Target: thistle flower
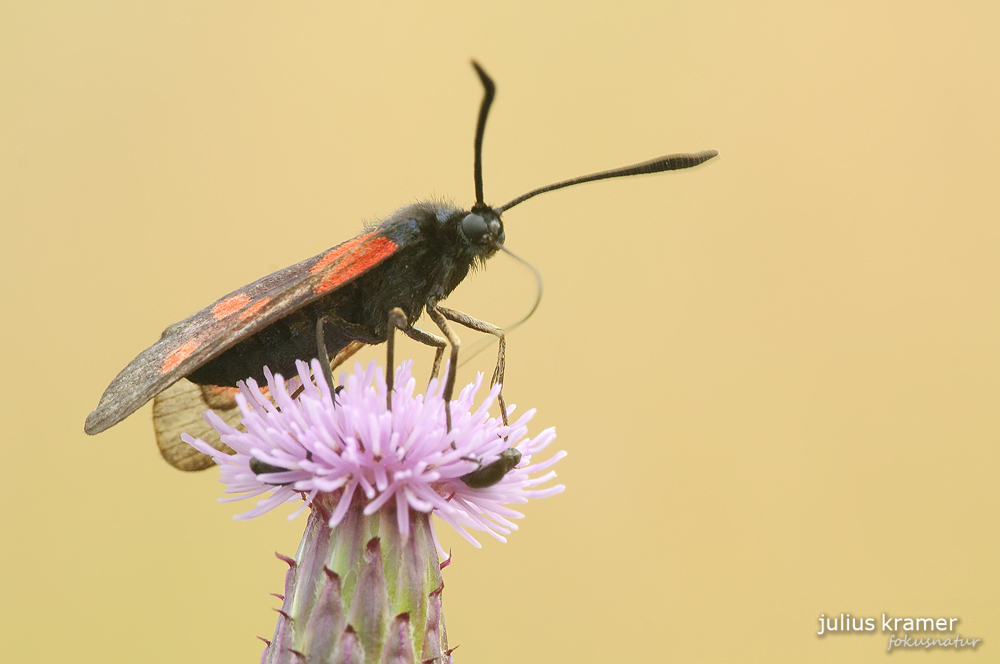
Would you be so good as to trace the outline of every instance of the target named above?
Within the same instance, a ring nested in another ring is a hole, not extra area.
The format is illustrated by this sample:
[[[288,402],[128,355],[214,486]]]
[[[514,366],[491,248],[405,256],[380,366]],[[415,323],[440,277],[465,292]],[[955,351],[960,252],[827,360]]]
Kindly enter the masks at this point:
[[[508,425],[488,413],[501,388],[495,385],[478,407],[474,407],[483,379],[482,373],[451,402],[452,429],[447,431],[442,384],[433,379],[425,395],[415,395],[410,361],[397,368],[391,411],[387,405],[385,381],[373,362],[339,378],[344,388],[335,394],[322,378],[321,366],[315,359],[311,366],[298,362],[298,376],[289,381],[266,372],[269,398],[251,379],[236,396],[246,433],[230,427],[209,410],[205,417],[235,454],[229,455],[185,434],[184,440],[217,461],[230,501],[262,496],[255,508],[235,518],[251,519],[286,502],[304,500],[291,519],[307,507],[312,508],[305,534],[288,573],[280,620],[262,661],[297,661],[370,662],[451,661],[441,609],[442,583],[437,553],[444,554],[429,518],[434,513],[476,547],[481,546],[469,531],[483,531],[504,542],[522,515],[507,505],[561,493],[563,485],[538,488],[556,476],[549,468],[565,455],[564,451],[536,464],[531,459],[555,439],[554,429],[546,429],[533,439],[525,437],[533,409]],[[499,471],[484,481],[479,471],[502,459]]]

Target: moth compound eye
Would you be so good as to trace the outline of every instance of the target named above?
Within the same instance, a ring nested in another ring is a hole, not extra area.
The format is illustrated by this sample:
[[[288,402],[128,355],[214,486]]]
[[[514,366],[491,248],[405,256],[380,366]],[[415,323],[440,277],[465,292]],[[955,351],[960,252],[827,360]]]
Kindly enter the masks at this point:
[[[486,221],[479,214],[470,213],[461,221],[461,228],[463,233],[469,241],[475,243],[479,242],[488,231],[488,226]]]
[[[503,246],[505,239],[505,234],[502,223],[499,219],[492,219],[489,223],[489,230],[491,234],[497,238],[497,243]]]

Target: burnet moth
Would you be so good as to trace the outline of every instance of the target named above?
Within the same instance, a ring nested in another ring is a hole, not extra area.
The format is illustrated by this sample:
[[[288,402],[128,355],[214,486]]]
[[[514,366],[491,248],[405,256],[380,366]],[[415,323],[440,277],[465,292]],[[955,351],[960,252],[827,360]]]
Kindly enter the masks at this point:
[[[694,167],[719,154],[716,150],[669,155],[629,166],[578,177],[529,191],[497,208],[484,203],[481,150],[487,116],[496,92],[494,82],[476,62],[472,63],[484,88],[474,142],[475,203],[469,211],[441,203],[424,202],[402,208],[380,224],[327,251],[262,278],[227,295],[188,318],[166,328],[159,340],[125,367],[108,386],[95,410],[86,419],[85,432],[94,435],[118,423],[153,398],[154,428],[161,453],[170,464],[182,470],[200,470],[213,464],[210,458],[180,441],[180,433],[186,432],[222,449],[228,449],[200,416],[210,407],[232,426],[238,424],[239,412],[234,398],[236,382],[252,377],[264,383],[263,367],[286,376],[295,375],[295,360],[321,359],[325,367],[336,366],[366,344],[388,343],[386,379],[391,393],[393,374],[393,333],[397,328],[414,340],[436,348],[432,375],[437,375],[446,346],[451,348],[443,396],[448,404],[453,394],[460,342],[451,322],[498,338],[498,360],[492,383],[504,381],[505,332],[493,325],[440,305],[468,274],[504,248],[503,212],[539,194],[584,182]],[[463,478],[469,486],[484,487],[496,483],[520,461],[510,450]],[[424,310],[444,337],[417,328],[413,324]],[[506,408],[500,396],[500,411],[506,421]],[[332,370],[326,370],[326,379],[332,384]]]

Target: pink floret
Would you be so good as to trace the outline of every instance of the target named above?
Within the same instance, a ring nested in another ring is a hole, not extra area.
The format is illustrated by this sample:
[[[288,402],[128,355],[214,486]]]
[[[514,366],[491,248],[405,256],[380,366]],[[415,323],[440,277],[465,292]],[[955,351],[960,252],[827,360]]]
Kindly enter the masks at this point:
[[[386,408],[386,383],[374,360],[364,370],[358,362],[352,374],[341,373],[336,405],[316,359],[311,367],[303,362],[296,363],[299,375],[290,381],[266,371],[269,399],[251,379],[236,397],[246,432],[230,427],[211,411],[206,411],[205,418],[237,454],[226,454],[184,433],[183,439],[218,463],[228,496],[219,500],[238,500],[264,495],[255,508],[235,518],[248,520],[287,502],[305,500],[292,519],[310,504],[317,494],[341,492],[329,526],[340,523],[352,501],[364,500],[366,515],[394,503],[400,531],[405,538],[409,531],[409,509],[439,516],[474,546],[481,546],[468,530],[484,531],[501,541],[517,527],[511,520],[524,516],[506,506],[563,492],[564,485],[537,488],[556,477],[548,469],[567,454],[563,451],[535,464],[531,459],[555,440],[554,428],[545,429],[533,438],[526,437],[534,409],[507,425],[488,412],[500,389],[495,385],[476,408],[475,403],[483,381],[482,373],[451,402],[452,430],[447,432],[442,384],[433,379],[425,395],[413,395],[416,383],[411,374],[412,361],[403,363],[396,371],[392,410]],[[460,477],[496,460],[502,451],[515,446],[522,455],[520,463],[497,483],[485,488],[471,488]],[[251,458],[287,470],[256,475],[250,466]],[[290,395],[300,384],[305,388],[294,400]]]

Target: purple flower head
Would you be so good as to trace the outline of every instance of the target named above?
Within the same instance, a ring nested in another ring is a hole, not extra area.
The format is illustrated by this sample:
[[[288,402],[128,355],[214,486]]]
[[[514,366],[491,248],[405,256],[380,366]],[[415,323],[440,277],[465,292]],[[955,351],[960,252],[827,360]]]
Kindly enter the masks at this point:
[[[358,362],[352,374],[342,373],[336,403],[316,359],[311,364],[297,363],[299,375],[288,382],[266,371],[268,396],[250,379],[236,397],[246,432],[231,428],[210,410],[204,416],[236,455],[225,454],[186,434],[182,438],[203,453],[209,454],[221,468],[221,481],[228,485],[225,492],[240,495],[219,500],[238,500],[266,494],[253,509],[235,518],[251,519],[283,503],[305,498],[304,504],[290,519],[310,505],[318,494],[340,493],[328,525],[336,527],[354,500],[367,502],[364,513],[370,515],[393,502],[400,532],[405,538],[409,532],[409,508],[438,516],[476,547],[481,546],[468,530],[483,530],[501,541],[517,526],[511,520],[524,516],[506,505],[561,493],[564,485],[536,488],[556,477],[553,471],[544,472],[567,454],[563,451],[535,464],[531,458],[555,440],[554,429],[548,428],[532,439],[525,436],[532,409],[507,426],[488,412],[500,390],[496,385],[477,408],[474,403],[483,381],[482,373],[451,402],[452,430],[447,432],[443,383],[433,379],[425,395],[413,395],[416,383],[411,374],[412,362],[404,362],[396,371],[392,410],[387,409],[385,379],[373,360],[364,371]],[[484,488],[471,488],[460,478],[498,459],[507,448],[517,448],[522,460],[496,483]],[[261,473],[262,463],[284,470]],[[299,385],[302,393],[292,397]]]

